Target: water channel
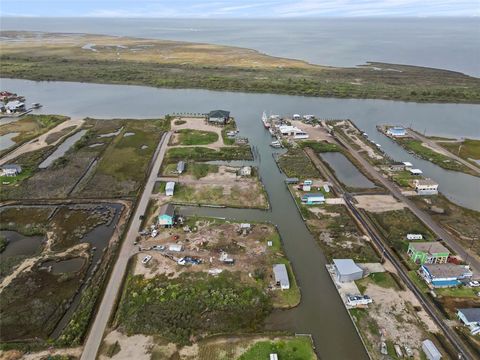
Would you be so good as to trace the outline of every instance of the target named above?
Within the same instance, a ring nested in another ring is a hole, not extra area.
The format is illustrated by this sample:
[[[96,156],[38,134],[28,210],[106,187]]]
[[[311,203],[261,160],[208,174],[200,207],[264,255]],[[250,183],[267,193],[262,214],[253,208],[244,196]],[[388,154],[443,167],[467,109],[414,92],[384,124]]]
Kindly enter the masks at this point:
[[[56,150],[41,163],[40,162],[39,168],[43,169],[49,167],[53,162],[61,157],[85,134],[87,130],[81,130],[67,138],[58,146]]]
[[[459,137],[464,136],[480,138],[480,105],[419,104],[374,100],[353,100],[314,98],[260,94],[251,94],[207,91],[203,90],[174,90],[143,87],[55,82],[35,82],[23,80],[2,79],[2,87],[41,102],[45,106],[38,112],[63,114],[74,117],[119,118],[154,118],[166,113],[181,112],[205,112],[218,108],[228,109],[236,119],[241,136],[248,137],[255,154],[255,161],[271,203],[271,211],[232,209],[187,208],[182,212],[222,217],[239,220],[272,222],[278,226],[287,255],[291,261],[302,293],[302,303],[293,310],[274,312],[266,322],[269,329],[286,329],[301,333],[311,333],[315,341],[317,352],[322,359],[367,359],[367,355],[343,306],[340,298],[325,268],[325,257],[304,224],[284,183],[284,177],[279,171],[273,156],[276,151],[270,147],[271,135],[262,128],[259,115],[264,110],[282,114],[303,113],[315,114],[322,118],[350,118],[390,155],[396,159],[412,160],[410,155],[375,130],[375,125],[383,123],[408,124],[422,131],[424,127],[429,126],[427,133],[442,136]],[[480,189],[480,178],[446,171],[425,161],[413,159],[414,164],[440,183],[440,188],[448,197],[465,206],[480,209],[480,201],[471,195]],[[463,119],[461,128],[455,120],[459,118]]]

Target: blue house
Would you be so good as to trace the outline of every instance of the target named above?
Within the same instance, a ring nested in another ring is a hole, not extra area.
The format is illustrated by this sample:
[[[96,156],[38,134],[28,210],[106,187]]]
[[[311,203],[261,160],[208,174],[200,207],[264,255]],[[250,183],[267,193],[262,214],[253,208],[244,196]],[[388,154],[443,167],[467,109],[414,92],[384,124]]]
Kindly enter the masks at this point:
[[[174,214],[174,208],[172,204],[168,203],[161,206],[158,218],[157,224],[160,226],[166,227],[173,226]]]
[[[419,272],[428,284],[435,288],[448,287],[453,287],[458,286],[462,284],[462,282],[468,281],[473,275],[469,268],[467,266],[448,263],[444,264],[425,264],[420,267]]]
[[[309,193],[311,194],[306,194],[302,196],[302,202],[307,204],[308,205],[318,204],[322,204],[325,202],[325,198],[323,194],[321,193]]]
[[[406,129],[402,127],[398,126],[396,126],[388,128],[387,132],[387,136],[388,135],[395,137],[400,136],[405,136],[406,134]]]

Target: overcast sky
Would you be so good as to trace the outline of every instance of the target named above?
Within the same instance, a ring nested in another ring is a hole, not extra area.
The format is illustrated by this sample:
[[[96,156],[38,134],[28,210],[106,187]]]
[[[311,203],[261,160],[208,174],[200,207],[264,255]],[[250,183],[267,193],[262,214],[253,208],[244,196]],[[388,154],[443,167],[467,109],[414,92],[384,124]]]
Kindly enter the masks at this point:
[[[480,16],[480,0],[210,0],[61,0],[0,0],[0,15],[5,16],[42,16],[69,17],[74,16],[97,17],[150,17],[173,18],[238,18],[331,17],[390,16],[412,16],[417,17],[440,16]]]

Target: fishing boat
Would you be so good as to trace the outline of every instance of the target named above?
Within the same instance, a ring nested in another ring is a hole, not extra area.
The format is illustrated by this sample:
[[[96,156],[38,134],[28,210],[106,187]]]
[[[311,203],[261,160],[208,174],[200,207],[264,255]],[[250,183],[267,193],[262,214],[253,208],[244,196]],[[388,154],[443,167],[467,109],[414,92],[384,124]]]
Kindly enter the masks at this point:
[[[274,137],[275,136],[275,132],[274,131],[271,127],[268,129],[272,137]]]
[[[262,121],[264,125],[265,128],[268,129],[270,128],[270,123],[268,122],[268,118],[265,112],[265,110],[262,115]]]
[[[270,146],[271,146],[275,148],[281,148],[282,146],[281,144],[278,140],[276,141],[271,142]]]

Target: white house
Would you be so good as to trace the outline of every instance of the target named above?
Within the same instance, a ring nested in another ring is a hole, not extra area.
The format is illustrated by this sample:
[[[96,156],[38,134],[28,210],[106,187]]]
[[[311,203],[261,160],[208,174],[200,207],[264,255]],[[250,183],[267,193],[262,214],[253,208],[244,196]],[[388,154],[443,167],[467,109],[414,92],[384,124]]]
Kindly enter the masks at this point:
[[[1,175],[4,176],[15,176],[19,175],[22,171],[22,167],[20,165],[12,164],[8,164],[1,166]]]
[[[407,240],[423,240],[423,235],[421,234],[407,234]]]
[[[302,130],[296,127],[288,125],[283,125],[278,128],[282,135],[289,136],[293,136],[295,140],[296,139],[306,139],[310,136]]]
[[[387,135],[389,135],[395,137],[405,136],[406,134],[406,129],[400,126],[395,126],[387,129]]]
[[[460,320],[469,328],[472,335],[475,335],[480,333],[480,308],[466,308],[462,309],[458,309],[457,311],[457,315]]]
[[[175,182],[171,181],[173,182],[167,182],[166,185],[165,190],[166,196],[173,196],[174,192]]]
[[[434,181],[430,179],[414,179],[413,182],[416,192],[420,195],[434,195],[438,194],[438,188],[439,184]]]
[[[25,105],[23,102],[16,100],[8,102],[5,106],[7,114],[8,113],[14,113],[21,110],[24,110],[25,106]]]
[[[252,167],[250,166],[242,166],[239,171],[239,175],[244,177],[251,176],[252,172]]]
[[[410,174],[414,176],[419,176],[423,174],[423,171],[419,169],[409,169]]]

